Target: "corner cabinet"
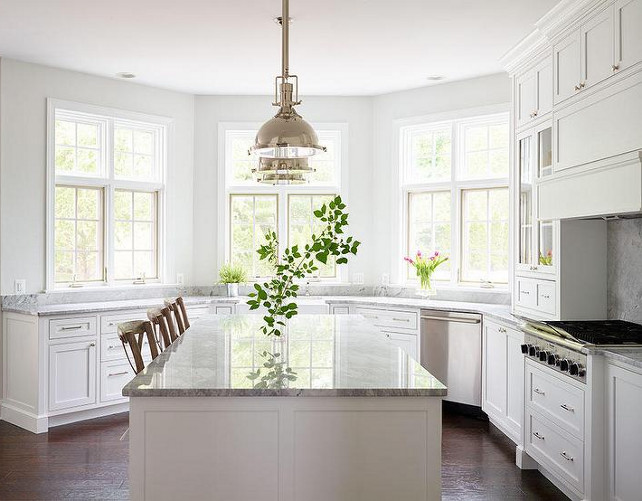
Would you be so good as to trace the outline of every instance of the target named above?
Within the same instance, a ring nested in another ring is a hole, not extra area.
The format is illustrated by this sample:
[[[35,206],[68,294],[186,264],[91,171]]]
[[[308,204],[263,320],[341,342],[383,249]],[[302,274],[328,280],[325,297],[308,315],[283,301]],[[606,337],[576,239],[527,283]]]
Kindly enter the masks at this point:
[[[509,437],[515,444],[520,445],[522,441],[524,370],[524,357],[520,350],[524,339],[523,333],[502,323],[484,319],[482,346],[482,409],[488,416],[491,422]]]

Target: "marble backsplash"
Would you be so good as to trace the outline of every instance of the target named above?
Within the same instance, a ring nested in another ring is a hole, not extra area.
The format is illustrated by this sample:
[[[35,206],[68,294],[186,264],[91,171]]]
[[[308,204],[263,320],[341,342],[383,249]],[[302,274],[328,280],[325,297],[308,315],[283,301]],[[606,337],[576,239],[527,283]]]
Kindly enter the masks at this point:
[[[98,302],[171,297],[179,295],[186,296],[226,296],[226,289],[225,285],[180,287],[150,285],[124,289],[78,290],[73,290],[66,292],[59,291],[48,293],[2,296],[2,306],[17,306],[32,307],[59,304]],[[417,297],[415,288],[396,286],[391,285],[387,287],[349,284],[342,285],[320,284],[313,283],[308,286],[302,284],[299,292],[300,296],[383,296],[399,298],[410,298]],[[474,291],[469,290],[461,291],[454,289],[438,289],[438,294],[430,299],[506,305],[510,304],[510,296],[507,292],[499,291]],[[246,295],[254,289],[251,285],[240,285],[239,290],[240,295]]]
[[[642,323],[642,218],[637,219],[625,219],[609,221],[608,227],[608,317],[614,319],[621,319],[638,323]]]

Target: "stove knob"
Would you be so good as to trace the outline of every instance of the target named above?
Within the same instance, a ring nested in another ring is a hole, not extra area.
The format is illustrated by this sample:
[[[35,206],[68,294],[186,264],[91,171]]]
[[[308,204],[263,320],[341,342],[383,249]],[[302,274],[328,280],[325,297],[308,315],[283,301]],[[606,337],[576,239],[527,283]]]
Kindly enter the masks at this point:
[[[567,359],[562,359],[559,366],[560,370],[565,372],[569,370],[570,361]]]
[[[559,363],[559,356],[553,353],[552,353],[548,355],[547,363],[550,365],[558,365]]]
[[[539,360],[543,362],[547,362],[548,358],[550,354],[548,351],[542,350],[539,354]]]
[[[539,350],[535,345],[529,345],[528,352],[529,356],[536,356],[536,351],[538,354]]]
[[[574,362],[570,364],[569,371],[571,375],[579,376],[581,371],[585,374],[585,370],[581,363]]]
[[[578,373],[578,377],[583,378],[586,376],[586,369],[584,368],[580,365],[580,367]]]
[[[530,345],[528,344],[522,344],[521,347],[521,353],[526,354],[528,354],[529,349]]]

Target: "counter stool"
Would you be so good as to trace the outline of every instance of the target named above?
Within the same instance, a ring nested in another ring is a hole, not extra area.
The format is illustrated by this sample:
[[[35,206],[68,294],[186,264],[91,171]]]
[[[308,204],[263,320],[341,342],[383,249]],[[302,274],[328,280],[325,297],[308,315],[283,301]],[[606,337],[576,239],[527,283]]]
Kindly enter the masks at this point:
[[[145,367],[145,363],[143,359],[142,350],[145,337],[149,345],[152,360],[158,356],[159,352],[151,322],[147,321],[130,321],[118,325],[118,333],[130,365],[136,374],[140,373]]]

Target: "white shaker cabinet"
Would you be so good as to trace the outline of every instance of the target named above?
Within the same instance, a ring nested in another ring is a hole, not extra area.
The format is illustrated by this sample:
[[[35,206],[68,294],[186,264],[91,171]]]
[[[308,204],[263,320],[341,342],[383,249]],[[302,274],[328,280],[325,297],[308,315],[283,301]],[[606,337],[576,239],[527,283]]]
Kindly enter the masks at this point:
[[[524,357],[520,350],[523,342],[523,333],[500,323],[484,319],[482,354],[483,358],[482,371],[482,410],[488,414],[490,420],[518,445],[521,443],[521,434],[523,418]]]
[[[583,25],[580,30],[581,34],[581,51],[582,57],[581,61],[582,77],[581,84],[583,88],[587,88],[600,82],[612,75],[615,70],[614,63],[614,33],[613,12],[612,8],[608,8],[603,11],[592,18]]]
[[[642,62],[642,0],[617,0],[615,3],[615,51],[616,61],[614,70],[623,70]]]
[[[551,111],[553,107],[553,95],[552,91],[553,71],[551,56],[548,56],[532,68],[516,78],[515,83],[516,105],[515,113],[516,117],[517,127],[523,126],[545,115]]]
[[[96,403],[96,369],[97,365],[96,346],[96,339],[49,345],[49,410],[54,411],[87,405]]]
[[[554,101],[556,104],[572,96],[581,90],[581,66],[580,62],[581,54],[581,40],[579,31],[575,31],[568,35],[554,46]]]
[[[608,499],[612,500],[627,501],[639,500],[642,492],[642,476],[640,472],[640,451],[642,451],[642,387],[642,374],[631,371],[613,364],[608,364],[606,370],[606,380],[607,410],[606,425],[607,437],[606,441],[608,464]]]

